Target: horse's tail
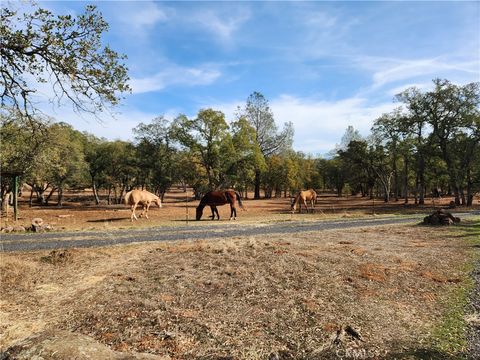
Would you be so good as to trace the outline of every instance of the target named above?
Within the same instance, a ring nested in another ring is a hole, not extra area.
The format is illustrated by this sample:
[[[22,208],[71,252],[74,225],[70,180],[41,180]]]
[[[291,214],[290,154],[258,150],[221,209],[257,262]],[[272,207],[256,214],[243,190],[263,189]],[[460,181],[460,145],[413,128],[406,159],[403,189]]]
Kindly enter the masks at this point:
[[[240,193],[236,191],[235,192],[236,198],[238,202],[240,207],[241,207],[241,209],[246,211],[246,209],[242,202]]]
[[[127,192],[124,197],[124,203],[127,205],[129,205],[131,196],[132,195],[132,191],[128,192]]]

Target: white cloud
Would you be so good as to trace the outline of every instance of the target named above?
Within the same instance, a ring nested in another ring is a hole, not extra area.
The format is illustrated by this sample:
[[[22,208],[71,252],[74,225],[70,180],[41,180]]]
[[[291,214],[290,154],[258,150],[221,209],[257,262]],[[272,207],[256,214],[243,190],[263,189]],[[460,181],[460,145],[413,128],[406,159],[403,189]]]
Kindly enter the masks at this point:
[[[133,78],[130,80],[130,84],[133,94],[159,91],[169,86],[178,85],[189,86],[208,85],[212,83],[221,76],[221,72],[215,68],[210,66],[192,67],[184,67],[176,65],[165,65],[164,69],[151,76],[140,78]]]
[[[303,14],[304,18],[304,24],[310,26],[314,27],[317,32],[319,28],[330,28],[334,27],[337,23],[337,18],[325,12],[311,11],[311,12]]]
[[[192,14],[192,21],[198,23],[204,28],[216,36],[216,38],[223,42],[227,43],[231,41],[235,32],[251,17],[250,11],[243,7],[239,7],[235,12],[230,13],[227,15],[210,9],[200,12]]]
[[[157,23],[167,21],[169,18],[168,12],[171,12],[171,10],[168,11],[157,4],[153,2],[144,2],[131,4],[127,2],[128,3],[120,3],[119,19],[124,23],[138,30],[142,30],[146,27],[149,28],[153,26]],[[141,4],[141,6],[137,5]]]
[[[324,153],[332,149],[335,143],[340,141],[341,137],[350,124],[364,135],[367,135],[375,119],[383,113],[393,110],[396,105],[390,102],[373,105],[369,104],[366,99],[354,97],[336,101],[327,101],[315,99],[307,99],[284,95],[270,102],[273,113],[278,124],[282,124],[288,121],[292,122],[295,130],[294,143],[294,148],[309,153]]]
[[[57,121],[65,122],[70,124],[77,130],[87,132],[96,136],[105,138],[109,140],[120,140],[129,141],[133,140],[133,134],[132,129],[142,122],[149,123],[153,119],[162,114],[144,112],[131,108],[124,107],[115,109],[116,113],[112,114],[107,112],[98,113],[96,118],[93,114],[85,113],[79,114],[74,112],[72,108],[66,105],[59,107],[52,108],[47,105],[42,107],[42,111],[49,114]]]
[[[422,91],[428,91],[433,89],[433,83],[434,82],[430,81],[429,82],[415,83],[406,83],[400,86],[392,88],[387,91],[388,95],[392,96],[392,97],[400,93],[409,88],[415,87],[416,88],[421,90]]]
[[[446,77],[451,79],[456,76],[461,77],[466,80],[478,75],[478,61],[458,61],[442,57],[409,60],[375,57],[367,57],[361,56],[353,61],[361,67],[372,71],[373,89],[376,89],[391,83],[404,81],[421,78]]]

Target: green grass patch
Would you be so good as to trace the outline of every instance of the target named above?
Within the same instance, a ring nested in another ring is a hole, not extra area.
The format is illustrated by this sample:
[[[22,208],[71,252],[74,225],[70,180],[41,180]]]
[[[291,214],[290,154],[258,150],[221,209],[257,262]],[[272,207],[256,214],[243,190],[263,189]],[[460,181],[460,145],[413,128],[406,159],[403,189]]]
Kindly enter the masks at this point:
[[[466,246],[469,257],[467,262],[463,264],[459,264],[459,270],[464,274],[462,281],[459,286],[452,289],[444,296],[444,305],[446,311],[440,324],[434,329],[432,334],[434,347],[438,352],[452,358],[459,359],[467,359],[467,347],[466,330],[467,324],[465,320],[465,315],[469,307],[470,298],[475,285],[474,281],[470,275],[474,269],[475,265],[480,259],[480,220],[470,220],[462,223],[452,228],[451,235],[462,242]]]

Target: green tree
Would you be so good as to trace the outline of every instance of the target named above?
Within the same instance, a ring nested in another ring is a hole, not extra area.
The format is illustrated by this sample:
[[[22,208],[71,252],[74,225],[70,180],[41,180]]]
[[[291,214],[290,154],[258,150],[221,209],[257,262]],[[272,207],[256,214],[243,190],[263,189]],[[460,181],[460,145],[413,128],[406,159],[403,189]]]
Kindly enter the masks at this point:
[[[234,157],[231,162],[231,166],[227,171],[230,180],[229,182],[233,187],[243,189],[245,192],[245,197],[248,198],[248,190],[249,186],[254,185],[255,177],[255,173],[257,169],[264,170],[266,166],[264,158],[258,143],[257,144],[255,130],[245,118],[241,117],[236,121],[231,124],[232,140],[234,149],[233,154]]]
[[[406,104],[406,114],[399,118],[399,127],[406,137],[410,139],[413,147],[415,163],[415,204],[423,205],[425,201],[426,177],[425,179],[426,165],[430,154],[434,153],[433,137],[429,135],[428,128],[428,122],[426,118],[425,111],[424,102],[422,98],[422,94],[417,88],[413,87],[406,90],[396,96],[397,100]]]
[[[372,152],[365,140],[351,140],[348,144],[345,150],[338,150],[338,160],[339,172],[343,173],[343,178],[353,192],[361,192],[363,197],[369,194],[371,199],[374,196],[373,191],[377,177],[374,170]]]
[[[0,112],[0,169],[4,172],[12,172],[23,173],[23,180],[36,169],[46,163],[50,164],[48,153],[49,142],[47,129],[50,123],[50,119],[38,117],[28,119],[17,111]],[[1,186],[1,199],[5,199],[5,195],[12,191],[12,179],[6,177],[2,177]]]
[[[285,123],[283,130],[279,132],[274,120],[273,114],[269,106],[267,99],[259,92],[253,92],[248,98],[245,107],[238,109],[238,117],[244,117],[251,125],[255,131],[255,139],[264,158],[268,158],[270,156],[291,148],[293,136],[293,126],[291,122]],[[262,169],[258,166],[255,170],[255,181],[254,198],[259,200],[260,196],[261,176]]]
[[[98,206],[100,203],[98,190],[104,185],[104,176],[109,165],[107,161],[109,157],[108,152],[108,141],[104,139],[100,139],[90,134],[84,133],[84,137],[85,141],[84,146],[84,150],[85,160],[87,164],[87,170],[90,176],[90,182],[95,202]]]
[[[450,186],[454,193],[456,204],[467,204],[469,199],[474,199],[471,195],[472,189],[468,179],[475,164],[473,160],[476,149],[480,144],[479,127],[480,83],[471,83],[461,86],[455,85],[446,80],[434,79],[434,90],[423,93],[415,89],[408,89],[398,96],[399,100],[405,103],[410,114],[410,118],[416,122],[419,129],[423,129],[424,125],[428,125],[432,131],[427,144],[438,147],[441,156],[447,167],[450,181]],[[467,194],[466,199],[464,192],[466,186]]]
[[[200,110],[195,119],[189,119],[185,116],[181,115],[175,119],[172,130],[174,137],[183,147],[191,152],[192,158],[198,161],[205,171],[209,189],[215,189],[221,187],[225,179],[224,176],[226,168],[230,167],[230,159],[234,157],[234,150],[232,138],[229,132],[229,127],[222,112],[211,109]]]
[[[56,123],[51,126],[49,130],[51,134],[50,140],[53,148],[56,153],[56,161],[51,164],[48,177],[52,188],[51,195],[55,189],[58,194],[57,206],[62,206],[63,202],[63,193],[66,188],[84,187],[86,184],[87,165],[85,161],[83,144],[84,144],[83,134],[73,129],[72,126],[65,123]],[[49,198],[46,199],[47,204]]]
[[[346,167],[345,163],[340,156],[329,159],[323,159],[319,164],[319,170],[323,175],[324,183],[326,187],[337,192],[337,196],[341,197],[346,183]]]
[[[107,200],[108,204],[114,203],[121,203],[123,196],[127,190],[131,189],[134,185],[138,184],[140,175],[140,170],[138,166],[138,159],[137,159],[135,146],[130,142],[118,140],[107,142],[103,148],[102,146],[103,160],[106,165],[102,175],[102,181],[103,185],[108,191],[108,195]]]
[[[121,93],[129,91],[127,69],[123,62],[125,56],[118,54],[107,46],[102,46],[101,39],[103,33],[107,31],[108,25],[94,5],[87,5],[84,13],[76,17],[69,15],[55,15],[46,9],[33,5],[29,13],[19,14],[10,8],[6,2],[0,13],[1,60],[0,71],[1,105],[13,108],[25,116],[31,116],[36,110],[33,95],[41,84],[50,83],[54,95],[51,100],[59,102],[63,99],[69,99],[75,111],[95,113],[110,105],[115,105],[119,102]]]
[[[140,170],[142,187],[147,186],[151,187],[153,191],[159,193],[162,199],[166,191],[173,183],[177,179],[175,166],[178,162],[176,158],[176,150],[173,146],[171,141],[173,131],[168,121],[162,116],[153,119],[149,124],[140,123],[137,127],[133,129],[137,143],[138,165]]]

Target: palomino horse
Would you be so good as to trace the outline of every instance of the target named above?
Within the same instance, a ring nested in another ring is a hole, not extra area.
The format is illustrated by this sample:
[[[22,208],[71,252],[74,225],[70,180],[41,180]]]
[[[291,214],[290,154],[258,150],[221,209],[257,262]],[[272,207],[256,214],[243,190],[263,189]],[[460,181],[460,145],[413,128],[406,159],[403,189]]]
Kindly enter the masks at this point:
[[[205,194],[201,200],[199,205],[196,209],[196,221],[200,220],[202,216],[204,207],[208,205],[211,209],[212,213],[211,217],[213,221],[215,218],[215,212],[219,221],[219,215],[217,207],[226,204],[230,204],[231,213],[230,220],[236,220],[237,211],[236,210],[236,202],[238,201],[240,207],[245,210],[245,209],[242,203],[240,194],[233,190],[223,190],[221,191],[211,191]]]
[[[304,205],[308,214],[308,209],[307,202],[310,202],[312,210],[313,213],[314,209],[314,204],[316,203],[317,193],[312,189],[308,189],[310,190],[301,191],[297,194],[291,206],[291,210],[293,214],[296,210],[297,202],[299,206],[299,213],[301,213],[302,204]]]
[[[133,190],[125,194],[124,200],[126,205],[131,205],[131,212],[132,210],[131,219],[132,222],[134,218],[138,220],[137,216],[135,214],[135,210],[138,204],[141,204],[143,207],[142,213],[140,215],[141,218],[144,214],[148,220],[148,211],[151,204],[153,203],[157,204],[161,208],[162,206],[161,199],[157,196],[145,190]]]

